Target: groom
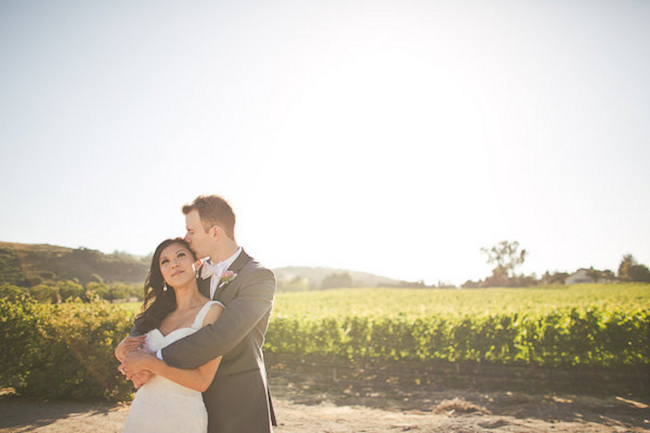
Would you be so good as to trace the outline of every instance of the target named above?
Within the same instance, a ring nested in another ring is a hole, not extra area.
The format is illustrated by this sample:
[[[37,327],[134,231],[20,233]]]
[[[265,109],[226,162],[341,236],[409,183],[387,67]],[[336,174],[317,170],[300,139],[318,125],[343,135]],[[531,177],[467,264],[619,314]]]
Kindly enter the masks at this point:
[[[187,232],[185,239],[198,257],[210,257],[200,270],[199,290],[208,298],[224,303],[225,310],[216,322],[162,349],[161,358],[170,365],[183,368],[196,368],[219,356],[223,357],[212,384],[203,395],[208,412],[209,433],[261,433],[272,432],[272,424],[275,425],[262,350],[265,334],[267,330],[275,292],[275,277],[271,271],[263,267],[249,256],[237,245],[234,234],[235,216],[231,207],[220,195],[198,196],[193,203],[184,206],[182,210],[185,215]]]

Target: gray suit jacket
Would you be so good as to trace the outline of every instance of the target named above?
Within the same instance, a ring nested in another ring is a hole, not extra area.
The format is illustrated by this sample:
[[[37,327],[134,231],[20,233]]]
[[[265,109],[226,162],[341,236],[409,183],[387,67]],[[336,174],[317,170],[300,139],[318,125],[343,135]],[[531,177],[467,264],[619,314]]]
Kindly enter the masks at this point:
[[[273,273],[259,264],[243,251],[230,268],[236,275],[230,282],[218,286],[213,299],[222,302],[226,308],[216,323],[205,327],[195,333],[168,346],[162,350],[163,359],[171,365],[183,368],[194,368],[220,356],[224,356],[212,384],[203,396],[209,415],[209,433],[260,433],[272,431],[272,410],[262,349],[272,308],[276,285]],[[199,290],[209,298],[209,279],[199,279]]]

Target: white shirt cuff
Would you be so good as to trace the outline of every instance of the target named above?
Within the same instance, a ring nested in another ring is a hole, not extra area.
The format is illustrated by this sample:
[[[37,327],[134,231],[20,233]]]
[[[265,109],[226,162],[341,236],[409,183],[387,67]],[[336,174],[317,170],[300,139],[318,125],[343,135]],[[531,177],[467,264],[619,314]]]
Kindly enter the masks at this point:
[[[161,360],[163,360],[162,353],[162,349],[158,349],[156,353],[156,357]]]

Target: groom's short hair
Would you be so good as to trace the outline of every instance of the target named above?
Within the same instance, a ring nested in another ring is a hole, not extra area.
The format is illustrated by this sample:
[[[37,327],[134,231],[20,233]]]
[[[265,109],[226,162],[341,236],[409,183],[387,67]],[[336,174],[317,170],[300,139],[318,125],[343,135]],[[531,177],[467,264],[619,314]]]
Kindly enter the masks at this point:
[[[198,212],[201,222],[206,232],[215,225],[220,226],[228,237],[234,240],[234,228],[236,218],[231,206],[223,197],[216,195],[201,195],[190,204],[183,206],[182,212],[186,215],[195,210]]]

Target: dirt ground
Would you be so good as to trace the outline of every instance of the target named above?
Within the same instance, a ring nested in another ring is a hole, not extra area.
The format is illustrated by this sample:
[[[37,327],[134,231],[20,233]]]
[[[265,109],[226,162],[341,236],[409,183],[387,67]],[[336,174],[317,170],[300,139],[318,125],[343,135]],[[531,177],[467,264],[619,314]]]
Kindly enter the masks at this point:
[[[337,364],[314,361],[297,362],[279,357],[269,357],[267,361],[272,393],[279,425],[275,433],[323,432],[336,433],[366,432],[565,432],[569,433],[632,432],[650,432],[650,400],[648,373],[630,372],[625,374],[565,372],[491,367],[424,366],[420,364],[397,363],[388,365],[360,364]],[[114,405],[74,402],[40,402],[5,394],[0,397],[0,433],[120,432],[128,411],[128,405]]]

